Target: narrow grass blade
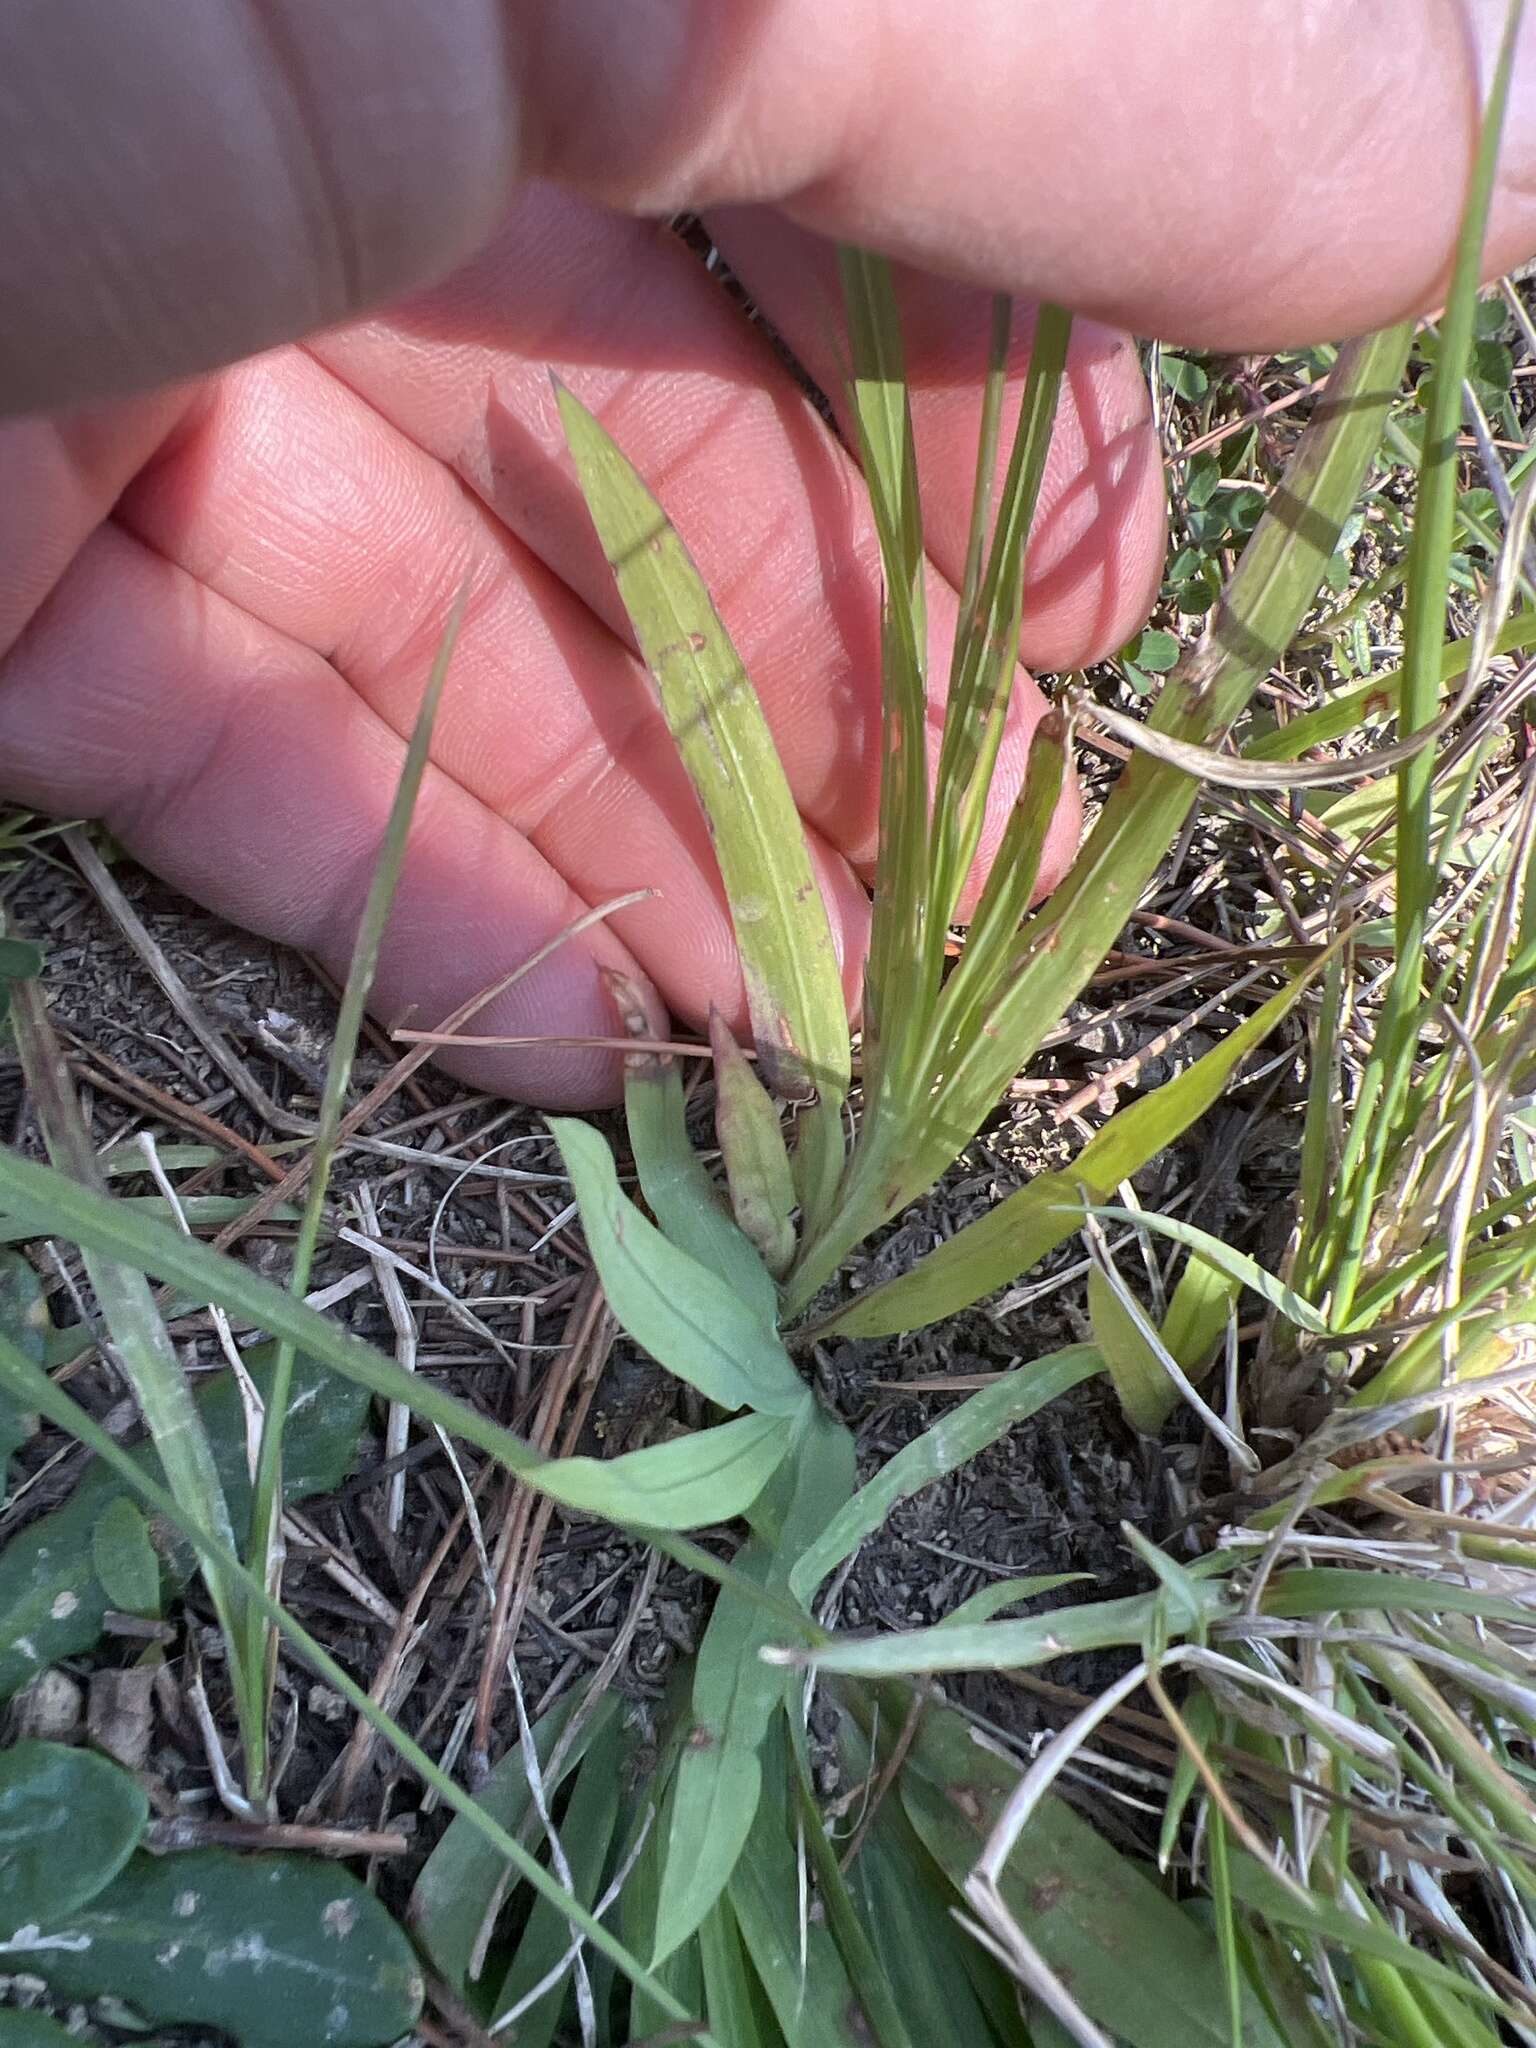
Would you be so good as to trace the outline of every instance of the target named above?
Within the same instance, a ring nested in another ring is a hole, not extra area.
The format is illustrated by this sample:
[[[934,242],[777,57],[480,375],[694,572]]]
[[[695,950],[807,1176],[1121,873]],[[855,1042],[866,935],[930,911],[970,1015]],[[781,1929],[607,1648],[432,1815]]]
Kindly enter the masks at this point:
[[[933,1033],[931,1067],[941,1073],[957,1048],[967,1044],[979,1028],[981,1016],[1015,947],[1036,888],[1045,842],[1068,772],[1068,751],[1064,726],[1051,713],[1035,728],[1024,783],[1006,828],[994,863],[968,931],[960,963],[943,988]]]
[[[1329,697],[1325,702],[1252,740],[1243,750],[1243,757],[1249,761],[1276,762],[1295,760],[1315,749],[1356,733],[1369,718],[1395,716],[1399,707],[1404,671],[1397,669]],[[1536,645],[1536,612],[1522,611],[1504,623],[1492,643],[1491,652],[1498,654],[1525,650]],[[1439,657],[1440,693],[1466,675],[1474,645],[1471,636],[1444,644]]]
[[[900,1333],[949,1316],[1009,1284],[1073,1233],[1079,1198],[1103,1200],[1190,1127],[1223,1095],[1239,1063],[1284,1019],[1317,969],[1298,977],[1180,1075],[1112,1115],[1069,1168],[1042,1175],[961,1230],[903,1274],[850,1300],[816,1331],[863,1337]]]
[[[1100,962],[1198,794],[1187,775],[1163,764],[1137,759],[1124,772],[1068,879],[1045,910],[1027,924],[1006,981],[984,1014],[984,1026],[946,1072],[920,1118],[888,1146],[860,1148],[844,1184],[835,1221],[806,1244],[792,1279],[790,1308],[803,1306],[851,1246],[929,1186],[963,1147],[1014,1075]],[[1312,600],[1380,440],[1381,422],[1398,389],[1410,338],[1407,325],[1345,348],[1288,472],[1244,553],[1207,635],[1164,685],[1152,718],[1159,731],[1200,744],[1227,730],[1290,638]]]
[[[233,1526],[213,1452],[186,1378],[143,1271],[131,1261],[82,1246],[87,1275],[174,1498],[227,1548],[234,1548]],[[34,1109],[50,1154],[82,1191],[110,1207],[111,1201],[36,979],[23,979],[12,987],[10,1021]],[[236,1586],[216,1564],[204,1573],[229,1654],[244,1745],[259,1741],[245,1658],[246,1603]],[[21,1158],[8,1150],[0,1154],[0,1201],[5,1199]]]
[[[244,1598],[262,1611],[316,1673],[391,1744],[404,1761],[455,1813],[464,1815],[540,1895],[551,1900],[600,1952],[656,1999],[670,2020],[692,2022],[689,2009],[665,1990],[611,1932],[569,1896],[529,1852],[495,1821],[391,1718],[309,1632],[300,1625],[226,1545],[151,1480],[92,1417],[0,1335],[0,1380],[111,1467],[133,1492],[193,1545],[205,1567],[220,1570],[237,1584]],[[702,2048],[722,2048],[708,2032],[695,2034]]]
[[[864,1008],[864,1078],[867,1097],[877,1097],[888,1075],[904,1077],[937,995],[937,979],[925,971],[929,867],[927,720],[927,639],[922,518],[898,311],[888,264],[864,251],[843,249],[840,262],[852,357],[851,419],[880,544],[885,578],[882,624],[883,758],[876,881]]]
[[[927,934],[930,951],[952,917],[980,841],[986,799],[1016,675],[1023,592],[1024,554],[1051,440],[1072,318],[1058,307],[1043,303],[1038,312],[1021,410],[986,569],[973,617],[966,622],[948,698],[935,795],[931,865],[931,903],[936,911]]]
[[[948,1672],[1026,1670],[1061,1657],[1140,1644],[1162,1611],[1160,1595],[1139,1595],[1059,1609],[1028,1619],[962,1626],[947,1624],[877,1638],[831,1635],[812,1647],[774,1650],[773,1657],[791,1665],[864,1678],[902,1678]],[[1230,1593],[1219,1583],[1201,1582],[1201,1617],[1208,1622],[1230,1606]]]
[[[1406,737],[1429,725],[1436,714],[1447,599],[1449,559],[1454,542],[1461,390],[1473,336],[1482,258],[1515,46],[1525,0],[1511,0],[1499,60],[1495,67],[1457,242],[1450,297],[1440,327],[1437,367],[1425,427],[1407,577],[1399,730]],[[1388,1141],[1409,1083],[1416,1038],[1430,910],[1440,879],[1431,851],[1436,762],[1424,750],[1398,770],[1395,860],[1395,963],[1340,1166],[1336,1224],[1331,1229],[1327,1279],[1336,1317],[1347,1320],[1360,1281],[1370,1220],[1380,1190]]]
[[[466,578],[450,611],[413,727],[358,928],[328,1060],[305,1205],[294,1250],[290,1287],[297,1299],[308,1293],[336,1143],[344,1112],[357,1041],[362,1028],[390,910],[404,860],[415,805],[428,764],[432,732],[470,588]],[[275,1590],[280,1581],[282,1564],[280,1538],[282,1446],[295,1365],[292,1345],[279,1340],[270,1401],[264,1412],[253,1492],[248,1551]],[[253,1615],[248,1625],[246,1656],[249,1683],[260,1686],[260,1699],[251,1703],[252,1741],[247,1747],[246,1770],[252,1796],[265,1796],[268,1775],[266,1721],[275,1674],[276,1640],[268,1624]]]
[[[777,1109],[718,1012],[712,1012],[710,1026],[716,1086],[716,1127],[737,1225],[759,1252],[770,1274],[781,1277],[792,1261],[795,1245],[793,1214],[796,1202],[789,1157]]]
[[[1150,1229],[1186,1246],[1218,1270],[1247,1288],[1301,1330],[1317,1335],[1330,1335],[1330,1325],[1326,1317],[1308,1301],[1245,1254],[1237,1252],[1215,1236],[1179,1219],[1144,1210],[1131,1211],[1111,1205],[1094,1206],[1091,1213],[1106,1219]]]
[[[826,909],[815,880],[800,819],[758,700],[698,571],[655,498],[603,427],[570,392],[556,385],[559,410],[585,500],[646,662],[656,680],[661,706],[710,827],[736,932],[754,1032],[769,1085],[787,1100],[816,1096],[833,1115],[847,1092],[850,1069],[847,1013]]]
[[[857,1549],[862,1540],[882,1526],[895,1505],[972,1459],[1016,1425],[1102,1368],[1102,1361],[1091,1346],[1074,1346],[1018,1369],[964,1401],[897,1454],[854,1497],[809,1546],[790,1572],[789,1590],[809,1608],[822,1581]]]
[[[680,1251],[717,1276],[764,1324],[771,1325],[777,1316],[777,1290],[758,1253],[725,1212],[720,1195],[689,1139],[682,1082],[675,1061],[629,1058],[625,1086],[626,1123],[641,1189],[663,1233]]]
[[[812,1398],[773,1328],[722,1279],[668,1241],[622,1192],[608,1144],[593,1127],[575,1119],[549,1119],[571,1179],[589,1246],[614,1313],[630,1335],[664,1365],[722,1408],[785,1416],[803,1413]]]
[[[754,1415],[608,1461],[548,1458],[421,1376],[415,1375],[242,1265],[148,1218],[123,1213],[126,1205],[79,1187],[67,1177],[12,1152],[4,1157],[5,1196],[14,1212],[29,1216],[36,1234],[61,1236],[175,1283],[199,1301],[217,1301],[329,1368],[490,1453],[533,1488],[570,1506],[633,1528],[665,1531],[732,1518],[752,1503],[790,1446],[790,1424],[782,1416]]]

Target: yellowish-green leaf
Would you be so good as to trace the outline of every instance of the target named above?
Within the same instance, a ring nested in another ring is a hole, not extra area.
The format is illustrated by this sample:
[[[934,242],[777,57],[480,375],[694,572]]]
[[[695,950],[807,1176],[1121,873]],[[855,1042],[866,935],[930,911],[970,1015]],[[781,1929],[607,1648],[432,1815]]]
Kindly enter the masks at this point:
[[[584,497],[685,767],[708,820],[737,936],[755,1038],[771,1087],[791,1100],[816,1093],[829,1105],[840,1103],[849,1086],[850,1054],[846,1008],[828,917],[812,868],[801,822],[756,693],[697,569],[657,500],[602,425],[568,390],[556,385],[558,405]]]
[[[1093,1341],[1102,1354],[1124,1413],[1133,1426],[1147,1435],[1158,1432],[1171,1409],[1171,1383],[1155,1351],[1108,1276],[1096,1264],[1089,1267],[1087,1294]]]
[[[792,1215],[797,1201],[779,1112],[718,1011],[711,1011],[710,1026],[716,1085],[716,1132],[723,1156],[736,1224],[760,1254],[770,1274],[781,1277],[790,1264],[796,1243]]]
[[[1299,976],[1188,1069],[1111,1117],[1068,1169],[1042,1175],[958,1232],[906,1273],[854,1299],[827,1319],[824,1328],[852,1337],[891,1335],[938,1321],[1011,1283],[1069,1236],[1078,1225],[1074,1207],[1080,1195],[1100,1201],[1176,1139],[1220,1098],[1238,1065],[1282,1020],[1318,968]]]

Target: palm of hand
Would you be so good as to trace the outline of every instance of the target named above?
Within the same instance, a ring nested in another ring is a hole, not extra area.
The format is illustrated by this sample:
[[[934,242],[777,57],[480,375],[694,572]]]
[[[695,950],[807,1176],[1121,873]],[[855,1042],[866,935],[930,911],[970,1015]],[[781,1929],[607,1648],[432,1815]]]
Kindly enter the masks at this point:
[[[692,547],[761,695],[800,805],[855,999],[875,838],[879,743],[878,558],[856,471],[769,347],[675,238],[534,188],[488,252],[441,288],[389,313],[265,355],[170,395],[0,430],[10,483],[0,514],[11,577],[0,593],[0,784],[7,796],[61,813],[100,815],[144,864],[218,911],[344,968],[415,707],[452,597],[468,566],[473,585],[376,987],[378,1014],[434,1024],[593,905],[637,886],[657,892],[560,951],[476,1019],[477,1033],[605,1036],[614,1024],[596,968],[618,965],[655,990],[656,1013],[699,1023],[712,1002],[740,1022],[740,974],[702,820],[675,760],[565,460],[546,371],[553,364],[624,444]],[[1154,589],[1163,527],[1159,467],[1134,353],[1115,335],[1080,330],[1031,559],[1024,657],[1072,667],[1111,651],[1134,628]],[[967,516],[986,309],[979,295],[912,282],[905,304],[929,539],[933,672],[943,676]],[[822,244],[755,213],[717,223],[730,257],[822,387],[836,391],[835,280]],[[455,1070],[494,1088],[560,1107],[606,1100],[617,1082],[611,1054],[537,1046],[455,1056]],[[1010,801],[1041,700],[1020,689],[982,860]],[[1075,842],[1076,804],[1063,804],[1046,867],[1059,876]]]

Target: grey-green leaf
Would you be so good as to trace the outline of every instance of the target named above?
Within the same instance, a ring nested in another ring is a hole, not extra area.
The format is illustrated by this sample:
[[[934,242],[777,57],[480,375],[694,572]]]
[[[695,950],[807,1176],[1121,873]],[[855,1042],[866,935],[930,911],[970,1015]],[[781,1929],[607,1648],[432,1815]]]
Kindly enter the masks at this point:
[[[412,1891],[408,1918],[418,1941],[439,1974],[458,1993],[467,1991],[486,1911],[496,1911],[504,1881],[510,1874],[506,1859],[461,1815],[455,1817],[428,1857]],[[567,1727],[577,1695],[571,1694],[542,1716],[532,1732],[547,1792],[551,1795],[618,1711],[616,1694],[601,1700],[555,1769],[551,1761]],[[502,1758],[476,1796],[478,1805],[510,1833],[520,1835],[532,1806],[532,1789],[521,1745]]]
[[[682,1084],[675,1059],[638,1061],[632,1057],[626,1062],[625,1111],[630,1144],[643,1194],[666,1238],[713,1273],[771,1325],[777,1316],[777,1290],[757,1252],[727,1214],[722,1198],[689,1140]]]
[[[726,1283],[668,1241],[622,1192],[607,1143],[591,1126],[574,1119],[552,1118],[549,1125],[559,1144],[576,1195],[586,1236],[613,1311],[630,1335],[664,1365],[723,1409],[786,1416],[801,1412],[810,1397],[776,1333],[753,1306],[731,1291]]]
[[[193,2023],[223,2029],[248,2048],[379,2048],[409,2030],[420,2011],[424,1983],[409,1943],[376,1898],[349,1873],[334,1864],[288,1855],[245,1857],[223,1850],[202,1850],[161,1858],[135,1857],[118,1878],[86,1906],[49,1919],[24,1954],[24,1965],[66,1996],[88,1998],[111,1992],[153,2023]]]
[[[147,1797],[132,1775],[92,1752],[28,1739],[0,1753],[0,1930],[7,1939],[23,1926],[45,1922],[83,1906],[115,1878],[141,1838],[148,1810]]]
[[[97,1577],[112,1606],[121,1613],[146,1617],[157,1615],[160,1607],[160,1564],[143,1515],[132,1499],[120,1494],[106,1505],[91,1531],[92,1561]]]
[[[568,390],[556,386],[560,414],[585,499],[645,660],[655,678],[664,715],[707,818],[735,928],[754,1033],[774,1090],[792,1100],[814,1091],[834,1105],[847,1091],[851,1063],[846,1008],[831,930],[791,791],[759,702],[702,579],[662,508],[604,428]]]
[[[69,2033],[61,2024],[44,2013],[0,2010],[0,2048],[81,2048],[78,2037]]]
[[[96,1528],[114,1502],[127,1502],[126,1487],[115,1475],[91,1464],[68,1502],[15,1534],[0,1552],[0,1698],[8,1697],[50,1663],[90,1648],[99,1638],[106,1612],[123,1603],[107,1591],[98,1573]],[[366,1390],[301,1359],[296,1373],[285,1467],[285,1497],[293,1501],[335,1487],[352,1467],[368,1398]],[[196,1404],[227,1498],[238,1516],[246,1509],[249,1485],[243,1405],[231,1374],[221,1373],[197,1391]],[[190,1573],[190,1553],[155,1531],[164,1591],[179,1586]],[[258,1389],[265,1387],[271,1370],[271,1346],[249,1353],[247,1363]],[[146,1473],[159,1480],[160,1464],[152,1447],[144,1444],[131,1454]],[[142,1583],[142,1552],[133,1570]]]
[[[1215,1940],[1061,1799],[1047,1796],[1028,1823],[1003,1873],[1003,1896],[1047,1964],[1066,1978],[1083,2009],[1129,2048],[1231,2048],[1225,1983]],[[958,1888],[973,1867],[1017,1777],[1016,1768],[980,1744],[953,1711],[939,1705],[924,1715],[898,1781],[906,1814],[927,1849]],[[1252,1994],[1245,2001],[1241,2048],[1282,2048]]]

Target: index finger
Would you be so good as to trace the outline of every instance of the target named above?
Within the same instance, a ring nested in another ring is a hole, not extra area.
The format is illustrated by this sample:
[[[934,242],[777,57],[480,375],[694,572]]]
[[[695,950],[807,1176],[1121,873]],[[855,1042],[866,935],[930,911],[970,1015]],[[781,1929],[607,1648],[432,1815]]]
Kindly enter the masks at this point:
[[[439,0],[248,0],[239,8],[173,0],[135,9],[53,0],[0,12],[0,302],[0,408],[16,411],[143,388],[312,330],[443,274],[487,237],[521,179],[542,174],[616,207],[647,213],[741,201],[778,204],[803,224],[959,278],[1058,301],[1109,322],[1207,347],[1262,349],[1360,331],[1432,304],[1442,290],[1464,196],[1481,93],[1505,19],[1505,0],[973,0]],[[1536,28],[1527,25],[1517,66],[1488,263],[1506,269],[1536,248]]]

